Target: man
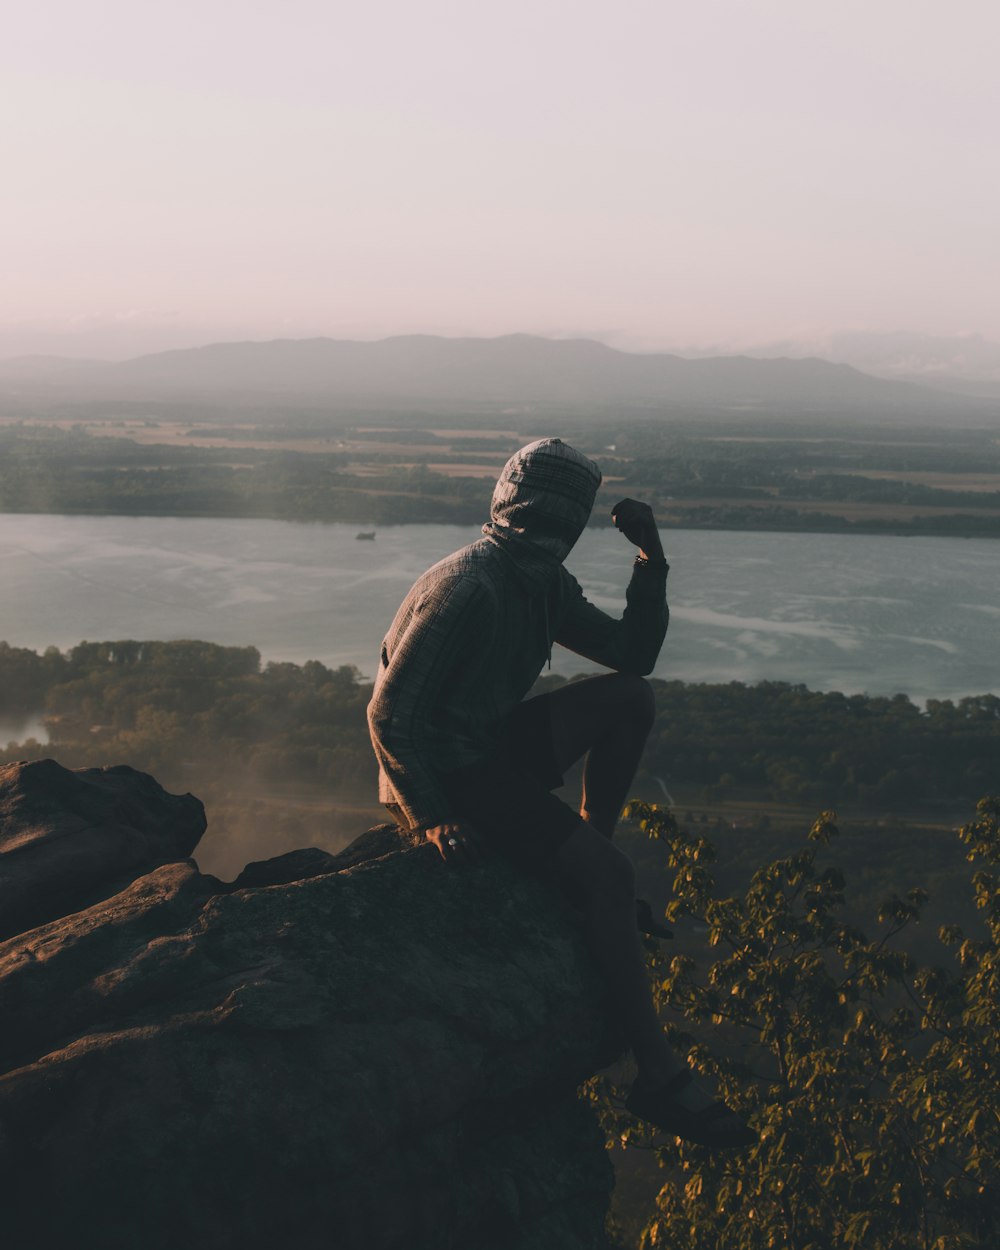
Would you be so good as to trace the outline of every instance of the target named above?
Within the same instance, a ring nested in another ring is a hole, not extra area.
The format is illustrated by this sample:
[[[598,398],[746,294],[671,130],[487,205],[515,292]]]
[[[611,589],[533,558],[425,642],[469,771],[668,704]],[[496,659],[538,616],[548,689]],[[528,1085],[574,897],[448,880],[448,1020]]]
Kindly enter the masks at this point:
[[[654,717],[652,690],[644,678],[654,666],[667,629],[666,582],[668,567],[649,505],[626,499],[613,510],[614,525],[639,549],[620,620],[590,604],[562,563],[587,524],[602,477],[596,464],[559,439],[542,439],[514,453],[499,477],[483,538],[441,561],[419,578],[400,607],[385,639],[367,719],[380,768],[380,799],[401,823],[422,830],[450,866],[476,861],[490,845],[524,868],[554,879],[581,911],[590,944],[603,970],[639,1071],[626,1106],[635,1114],[676,1134],[712,1146],[748,1145],[756,1136],[732,1111],[708,1097],[668,1046],[654,1010],[637,930],[633,867],[611,840]],[[551,654],[554,641],[614,671],[522,702]],[[550,792],[561,785],[565,768],[586,755],[581,809],[576,812]]]

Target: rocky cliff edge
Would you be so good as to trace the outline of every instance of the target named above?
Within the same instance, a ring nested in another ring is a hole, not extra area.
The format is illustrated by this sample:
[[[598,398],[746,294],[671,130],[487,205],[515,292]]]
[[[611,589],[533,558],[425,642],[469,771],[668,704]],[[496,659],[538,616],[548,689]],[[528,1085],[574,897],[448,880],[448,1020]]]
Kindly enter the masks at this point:
[[[312,848],[249,866],[232,885],[202,874],[188,858],[205,826],[198,800],[167,795],[151,778],[127,768],[69,771],[45,761],[0,769],[0,916],[16,927],[19,889],[41,908],[91,904],[8,938],[0,947],[0,1175],[7,1250],[99,1245],[105,1250],[252,1250],[288,1246],[298,1250],[598,1250],[612,1181],[600,1132],[575,1087],[621,1049],[574,914],[556,893],[496,860],[478,868],[447,869],[431,845],[413,845],[391,825],[371,829],[337,857]],[[66,864],[92,864],[104,862],[101,873],[81,871],[75,901]],[[45,890],[47,835],[57,886]]]

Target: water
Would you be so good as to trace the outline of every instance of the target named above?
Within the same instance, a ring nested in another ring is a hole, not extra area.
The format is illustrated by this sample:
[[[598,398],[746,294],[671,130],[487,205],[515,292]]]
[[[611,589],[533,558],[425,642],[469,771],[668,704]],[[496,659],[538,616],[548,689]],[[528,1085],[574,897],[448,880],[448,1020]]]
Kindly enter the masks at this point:
[[[267,520],[0,515],[0,638],[33,649],[107,639],[197,639],[258,647],[266,660],[319,660],[331,666],[350,664],[371,676],[380,641],[406,589],[429,564],[479,535],[476,527],[421,525],[382,529],[375,542],[357,542],[355,525],[302,524]],[[778,680],[852,693],[907,694],[918,701],[1000,691],[996,645],[1000,614],[1000,545],[989,540],[669,530],[671,628],[654,675],[691,681]],[[591,600],[618,615],[630,572],[631,548],[611,527],[587,532],[567,562]],[[556,647],[552,670],[568,674],[595,669],[589,662]]]

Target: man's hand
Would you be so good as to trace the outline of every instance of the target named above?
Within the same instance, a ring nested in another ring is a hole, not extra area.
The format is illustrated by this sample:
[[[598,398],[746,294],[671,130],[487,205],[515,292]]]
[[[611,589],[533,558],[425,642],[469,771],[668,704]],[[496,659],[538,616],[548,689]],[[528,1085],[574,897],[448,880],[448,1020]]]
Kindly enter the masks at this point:
[[[448,864],[472,864],[482,862],[486,857],[486,849],[482,838],[473,825],[466,821],[456,821],[441,824],[427,829],[425,835],[428,841],[434,843],[442,857]]]
[[[640,555],[647,559],[654,560],[663,559],[664,553],[651,507],[645,503],[627,498],[615,505],[612,511],[612,519],[615,526],[624,534],[626,538],[640,549]]]

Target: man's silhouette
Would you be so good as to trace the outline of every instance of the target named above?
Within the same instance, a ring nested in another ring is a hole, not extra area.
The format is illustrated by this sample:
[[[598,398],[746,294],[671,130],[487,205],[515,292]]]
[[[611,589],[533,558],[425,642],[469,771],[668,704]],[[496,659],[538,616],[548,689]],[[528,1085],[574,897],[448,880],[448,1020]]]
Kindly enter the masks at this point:
[[[490,845],[525,869],[554,879],[581,911],[590,944],[602,968],[639,1070],[627,1104],[634,1113],[678,1135],[714,1146],[746,1145],[756,1137],[730,1109],[708,1097],[667,1044],[652,1001],[636,924],[635,878],[632,864],[611,840],[654,717],[653,693],[647,681],[667,632],[666,561],[650,507],[628,498],[614,508],[613,523],[638,549],[622,618],[611,617],[589,602],[562,563],[588,523],[602,474],[595,463],[558,439],[544,439],[520,449],[502,470],[482,538],[434,565],[412,586],[386,635],[367,719],[380,768],[380,799],[403,825],[421,829],[450,866],[476,861]],[[615,671],[521,702],[550,657],[555,642]],[[571,764],[586,755],[581,808],[575,811],[552,793]]]

